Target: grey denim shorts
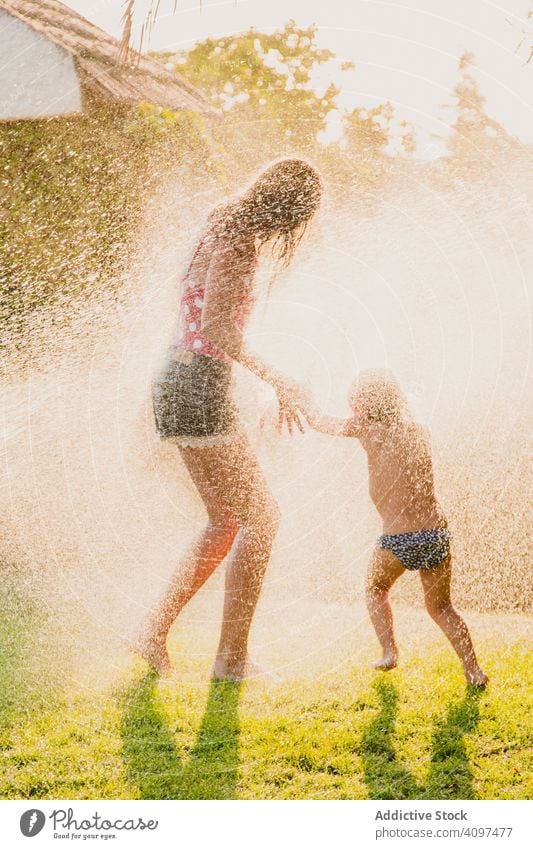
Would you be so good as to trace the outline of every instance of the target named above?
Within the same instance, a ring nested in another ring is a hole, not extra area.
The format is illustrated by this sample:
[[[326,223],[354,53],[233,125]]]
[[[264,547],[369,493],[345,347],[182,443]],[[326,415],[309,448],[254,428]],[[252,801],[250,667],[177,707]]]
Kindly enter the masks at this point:
[[[187,352],[188,357],[177,358],[176,349],[171,349],[163,368],[154,381],[152,387],[152,399],[157,431],[162,439],[175,438],[178,444],[186,445],[189,438],[192,444],[200,444],[202,438],[214,440],[219,437],[230,437],[237,429],[238,413],[231,396],[232,384],[232,369],[231,365],[209,356]]]

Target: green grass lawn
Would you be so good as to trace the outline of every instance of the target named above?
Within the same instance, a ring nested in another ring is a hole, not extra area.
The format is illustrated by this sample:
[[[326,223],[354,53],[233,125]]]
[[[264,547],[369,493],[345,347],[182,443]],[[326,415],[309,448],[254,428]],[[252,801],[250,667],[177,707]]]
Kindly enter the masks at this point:
[[[0,793],[1,798],[298,799],[467,799],[532,798],[533,790],[531,695],[533,688],[532,658],[518,627],[505,627],[506,637],[489,635],[477,640],[480,655],[492,680],[485,693],[466,688],[461,671],[450,649],[427,624],[428,648],[405,649],[401,667],[389,673],[373,673],[366,660],[345,658],[341,666],[321,668],[316,677],[295,674],[283,683],[209,684],[209,666],[202,655],[189,657],[186,676],[159,681],[141,661],[131,661],[119,671],[115,683],[74,686],[60,665],[44,674],[45,645],[37,662],[31,649],[30,628],[23,632],[24,610],[3,618],[3,640]],[[173,654],[185,653],[194,635],[185,621],[173,636]]]

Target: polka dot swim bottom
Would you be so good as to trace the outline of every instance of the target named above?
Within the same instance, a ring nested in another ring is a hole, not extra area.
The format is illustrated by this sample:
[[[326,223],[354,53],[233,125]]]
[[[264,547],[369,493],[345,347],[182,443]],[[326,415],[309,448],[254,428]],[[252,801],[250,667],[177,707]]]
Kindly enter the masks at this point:
[[[378,541],[379,547],[389,550],[395,555],[405,569],[412,570],[430,570],[438,567],[446,558],[449,554],[450,531],[446,528],[437,528],[405,533],[380,536]]]

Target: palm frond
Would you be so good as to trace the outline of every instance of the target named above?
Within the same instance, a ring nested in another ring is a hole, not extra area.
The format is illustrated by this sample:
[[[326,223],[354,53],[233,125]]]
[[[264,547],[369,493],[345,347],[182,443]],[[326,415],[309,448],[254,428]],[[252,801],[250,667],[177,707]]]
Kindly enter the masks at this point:
[[[119,46],[118,61],[119,64],[127,64],[134,56],[138,62],[144,39],[149,42],[160,8],[161,0],[152,0],[145,19],[141,27],[140,44],[138,50],[134,49],[131,42],[134,12],[135,12],[136,0],[122,0],[123,7],[122,20],[122,33]],[[174,0],[172,13],[175,14],[177,10],[178,0]],[[199,9],[202,13],[203,5],[202,0],[199,0]]]
[[[118,59],[118,64],[127,64],[130,58],[131,44],[131,36],[133,20],[133,13],[135,5],[135,0],[123,0],[122,27],[122,36],[119,44]]]

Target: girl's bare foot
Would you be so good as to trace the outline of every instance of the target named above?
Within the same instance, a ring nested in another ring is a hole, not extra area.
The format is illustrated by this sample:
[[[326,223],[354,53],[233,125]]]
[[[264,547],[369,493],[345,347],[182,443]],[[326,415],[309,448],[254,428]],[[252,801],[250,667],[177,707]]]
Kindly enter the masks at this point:
[[[231,663],[222,658],[217,658],[214,665],[211,677],[213,681],[220,681],[237,682],[250,679],[260,678],[278,682],[281,680],[276,674],[264,669],[254,662],[247,658],[242,662],[235,662]]]
[[[476,669],[471,671],[465,671],[465,675],[468,683],[469,684],[476,687],[483,688],[488,684],[489,680],[488,676],[479,668]]]
[[[166,640],[143,635],[130,642],[130,648],[139,655],[161,675],[169,675],[172,671],[172,667],[166,646]]]
[[[392,669],[396,667],[398,658],[397,653],[391,652],[386,654],[380,659],[372,663],[373,668],[377,670],[388,670]]]

